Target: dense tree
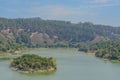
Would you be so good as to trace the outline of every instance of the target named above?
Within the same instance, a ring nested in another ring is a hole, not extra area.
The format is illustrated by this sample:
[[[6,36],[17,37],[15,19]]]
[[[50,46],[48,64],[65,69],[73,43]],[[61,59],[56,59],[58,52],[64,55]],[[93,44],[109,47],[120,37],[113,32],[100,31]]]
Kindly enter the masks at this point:
[[[102,25],[96,25],[92,23],[88,22],[82,23],[81,22],[76,24],[74,24],[68,21],[64,21],[48,20],[43,20],[40,18],[20,18],[14,19],[0,18],[0,41],[3,41],[0,44],[1,45],[5,44],[6,45],[0,48],[3,48],[3,52],[9,49],[10,49],[11,45],[8,47],[7,48],[6,44],[10,44],[8,43],[8,39],[11,43],[17,44],[15,43],[29,47],[58,47],[56,46],[63,47],[78,47],[79,44],[84,43],[91,43],[98,42],[102,40],[117,39],[119,39],[120,37],[120,27],[114,27]],[[4,49],[5,47],[7,49],[5,50]]]
[[[25,72],[23,71],[33,72],[40,72],[38,71],[43,72],[41,71],[45,72],[43,71],[47,72],[45,71],[51,71],[52,69],[52,71],[57,69],[56,62],[56,60],[54,58],[50,57],[51,58],[41,57],[37,55],[31,54],[24,54],[24,55],[13,59],[11,62],[10,66],[16,70],[21,71]]]
[[[105,41],[90,45],[86,47],[84,47],[84,50],[90,51],[91,51],[95,52],[95,56],[97,57],[104,58],[111,60],[120,60],[120,40],[111,40],[109,41]],[[80,49],[82,49],[83,48],[78,49],[81,51],[84,51]]]

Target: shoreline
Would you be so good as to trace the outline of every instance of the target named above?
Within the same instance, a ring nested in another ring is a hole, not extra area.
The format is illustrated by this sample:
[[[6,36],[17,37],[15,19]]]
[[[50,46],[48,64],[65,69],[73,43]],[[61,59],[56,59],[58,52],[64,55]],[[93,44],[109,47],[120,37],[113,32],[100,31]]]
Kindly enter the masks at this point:
[[[56,59],[51,57],[48,58],[39,56],[34,54],[25,54],[23,55],[13,59],[10,64],[9,67],[14,71],[25,73],[42,73],[54,71],[57,69],[56,63]]]
[[[55,68],[51,68],[46,70],[35,70],[31,69],[27,71],[19,70],[18,69],[11,66],[10,67],[13,71],[17,71],[18,72],[27,74],[32,73],[47,73],[56,71],[56,69]]]
[[[120,63],[120,61],[118,60],[111,60],[107,58],[103,58],[97,57],[95,55],[96,53],[94,51],[90,51],[88,52],[84,52],[88,55],[93,55],[97,58],[102,60],[105,61],[109,61],[113,63]]]

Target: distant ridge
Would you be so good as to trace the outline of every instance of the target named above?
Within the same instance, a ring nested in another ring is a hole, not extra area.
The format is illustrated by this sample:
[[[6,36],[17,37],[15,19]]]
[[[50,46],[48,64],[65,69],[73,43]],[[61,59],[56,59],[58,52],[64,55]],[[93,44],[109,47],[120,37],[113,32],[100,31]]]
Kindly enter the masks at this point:
[[[17,44],[18,44],[29,47],[46,47],[57,46],[61,47],[66,46],[74,46],[85,43],[95,43],[100,41],[109,40],[119,39],[120,37],[120,27],[115,27],[103,25],[99,25],[88,22],[81,23],[83,22],[77,23],[72,23],[68,21],[50,20],[44,20],[38,17],[34,17],[36,18],[18,18],[12,19],[4,18],[0,18],[0,49],[1,51],[4,47],[7,51],[10,49],[11,49],[9,44],[14,43],[13,47],[14,46]],[[3,45],[5,46],[2,46]]]

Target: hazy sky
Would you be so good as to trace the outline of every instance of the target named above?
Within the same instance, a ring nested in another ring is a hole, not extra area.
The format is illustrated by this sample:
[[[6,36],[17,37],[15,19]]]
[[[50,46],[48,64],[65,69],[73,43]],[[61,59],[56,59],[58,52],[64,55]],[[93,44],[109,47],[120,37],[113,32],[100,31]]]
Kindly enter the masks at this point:
[[[61,20],[65,20],[73,22],[85,22],[87,21],[92,22],[96,24],[103,24],[116,26],[120,26],[120,0],[0,0],[0,17],[13,18],[33,17],[41,17],[43,19]]]

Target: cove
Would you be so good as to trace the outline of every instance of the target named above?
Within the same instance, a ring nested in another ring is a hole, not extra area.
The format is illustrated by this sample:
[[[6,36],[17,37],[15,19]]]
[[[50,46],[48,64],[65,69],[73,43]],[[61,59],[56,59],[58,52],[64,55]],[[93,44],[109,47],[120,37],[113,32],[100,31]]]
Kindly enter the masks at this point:
[[[19,73],[11,70],[9,67],[10,61],[8,60],[0,60],[0,80],[120,80],[120,75],[119,77],[120,71],[120,64],[118,64],[112,63],[108,61],[106,62],[97,58],[92,55],[88,55],[83,52],[80,52],[76,49],[67,48],[61,49],[63,48],[50,49],[46,48],[43,48],[39,49],[33,49],[25,51],[21,54],[36,54],[45,57],[55,57],[57,62],[57,64],[58,70],[51,74],[32,74],[28,75]]]

